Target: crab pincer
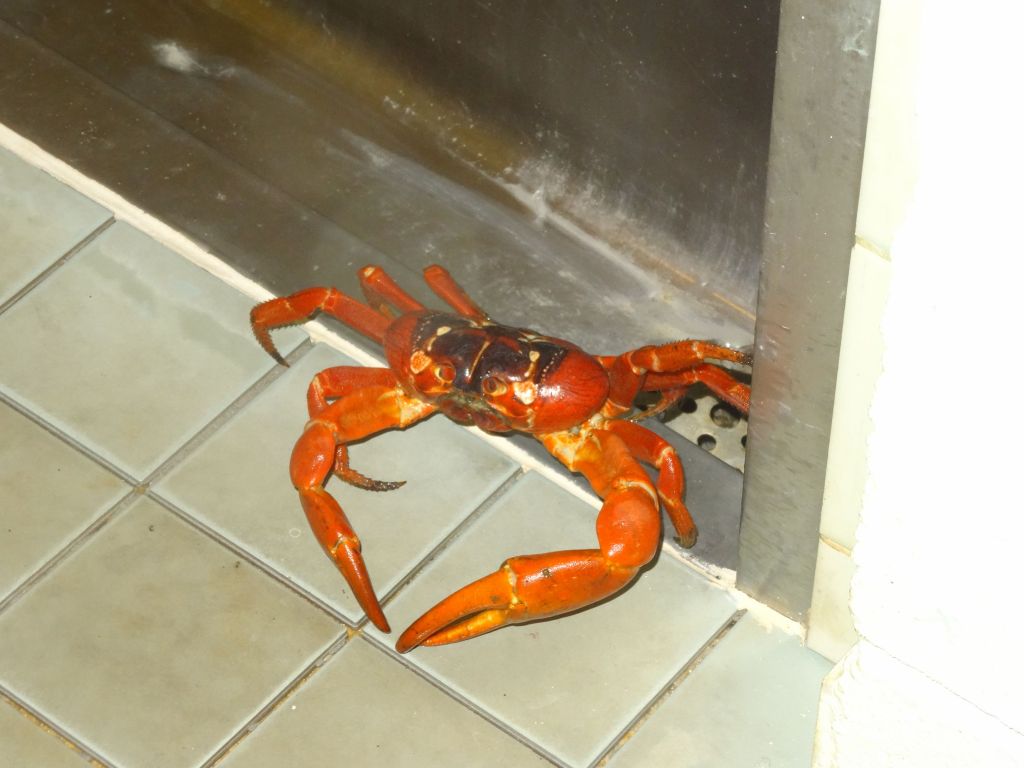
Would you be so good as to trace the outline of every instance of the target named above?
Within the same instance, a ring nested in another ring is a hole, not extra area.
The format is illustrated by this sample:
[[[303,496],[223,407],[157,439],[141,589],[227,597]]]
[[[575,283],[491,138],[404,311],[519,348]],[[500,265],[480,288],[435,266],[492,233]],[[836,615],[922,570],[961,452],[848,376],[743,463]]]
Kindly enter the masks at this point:
[[[657,492],[620,437],[603,429],[582,436],[561,434],[544,438],[545,445],[571,468],[584,474],[604,501],[596,523],[598,549],[569,550],[515,557],[505,561],[498,570],[460,589],[421,616],[400,637],[395,649],[404,653],[419,645],[434,646],[468,639],[500,627],[567,613],[594,603],[624,588],[656,554],[660,541],[661,527]]]

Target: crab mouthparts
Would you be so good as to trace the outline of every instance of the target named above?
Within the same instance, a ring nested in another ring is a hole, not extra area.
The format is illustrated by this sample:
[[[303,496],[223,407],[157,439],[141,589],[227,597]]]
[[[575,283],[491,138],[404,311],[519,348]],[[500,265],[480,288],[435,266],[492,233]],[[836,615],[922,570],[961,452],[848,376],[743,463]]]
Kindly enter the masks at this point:
[[[510,428],[501,417],[488,406],[477,398],[470,396],[464,396],[460,397],[452,393],[449,398],[439,405],[441,411],[454,421],[466,425],[474,425],[486,431],[495,432],[509,431]]]

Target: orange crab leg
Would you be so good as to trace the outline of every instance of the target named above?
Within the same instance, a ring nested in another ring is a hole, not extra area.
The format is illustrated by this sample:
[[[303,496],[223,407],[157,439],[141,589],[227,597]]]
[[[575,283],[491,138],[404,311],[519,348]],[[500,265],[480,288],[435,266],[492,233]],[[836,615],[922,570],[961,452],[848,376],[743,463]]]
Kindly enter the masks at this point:
[[[563,551],[514,557],[504,562],[497,571],[455,592],[417,619],[400,637],[395,647],[402,654],[420,645],[435,646],[471,638],[499,627],[565,613],[590,605],[622,589],[635,577],[639,569],[654,557],[660,538],[660,518],[655,490],[621,438],[609,432],[598,430],[581,437],[561,433],[543,438],[545,445],[571,469],[582,472],[604,500],[596,525],[599,548]]]
[[[435,264],[424,268],[424,278],[430,288],[443,300],[463,316],[480,321],[489,319],[487,314],[473,301],[465,291],[454,279],[449,272],[439,265]]]
[[[360,283],[365,296],[373,308],[386,314],[390,314],[387,305],[394,307],[401,313],[423,310],[424,306],[405,291],[381,268],[370,264],[359,271]]]
[[[352,366],[336,366],[318,372],[314,377],[307,391],[307,399],[308,411],[311,418],[317,416],[329,406],[328,400],[333,400],[344,397],[362,388],[373,386],[397,387],[397,379],[390,369]],[[337,446],[333,472],[345,482],[365,490],[376,491],[394,490],[404,485],[404,481],[380,481],[367,477],[349,466],[347,444],[342,443]]]
[[[407,397],[395,387],[369,386],[336,401],[308,422],[292,452],[290,474],[311,528],[322,547],[338,568],[350,586],[358,602],[372,622],[383,631],[391,631],[375,594],[361,552],[361,544],[340,505],[323,487],[335,464],[336,447],[390,428],[403,428],[433,413],[434,406]]]
[[[386,368],[372,368],[357,366],[336,366],[319,371],[312,380],[307,391],[307,405],[310,418],[316,416],[328,407],[328,401],[344,397],[358,390],[371,386],[397,386],[397,380],[393,372]]]
[[[697,528],[688,509],[683,501],[685,489],[685,475],[679,456],[670,444],[652,431],[635,423],[627,421],[610,421],[605,428],[619,436],[637,459],[659,470],[657,488],[659,497],[678,534],[678,543],[687,548],[692,547],[697,537]]]
[[[686,340],[658,346],[646,346],[623,354],[611,361],[607,358],[599,358],[609,371],[610,381],[609,406],[616,413],[608,415],[618,415],[630,409],[637,394],[644,387],[647,377],[653,374],[667,374],[680,373],[699,367],[707,360],[720,360],[749,365],[751,361],[749,353],[700,340]],[[715,366],[706,366],[709,370]]]
[[[666,393],[666,397],[680,397],[686,390],[679,387],[699,382],[705,384],[712,393],[744,414],[749,412],[750,386],[737,380],[725,370],[716,366],[704,364],[687,371],[668,373],[650,372],[647,376],[641,388],[646,391],[676,391]]]
[[[383,343],[384,335],[390,321],[387,317],[332,287],[313,287],[288,296],[272,299],[258,305],[251,310],[250,319],[253,331],[261,346],[276,360],[283,365],[287,364],[274,345],[269,332],[276,328],[305,322],[321,311],[335,317],[365,336],[379,343]]]

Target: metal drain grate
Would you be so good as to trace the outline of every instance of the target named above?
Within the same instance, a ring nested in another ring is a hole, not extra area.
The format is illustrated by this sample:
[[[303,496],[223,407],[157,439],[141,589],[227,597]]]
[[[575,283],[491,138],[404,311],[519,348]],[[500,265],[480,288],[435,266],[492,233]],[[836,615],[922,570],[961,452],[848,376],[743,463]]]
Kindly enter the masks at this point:
[[[695,396],[686,396],[660,417],[667,426],[742,473],[745,461],[745,447],[748,424],[746,418],[708,393],[694,392]]]

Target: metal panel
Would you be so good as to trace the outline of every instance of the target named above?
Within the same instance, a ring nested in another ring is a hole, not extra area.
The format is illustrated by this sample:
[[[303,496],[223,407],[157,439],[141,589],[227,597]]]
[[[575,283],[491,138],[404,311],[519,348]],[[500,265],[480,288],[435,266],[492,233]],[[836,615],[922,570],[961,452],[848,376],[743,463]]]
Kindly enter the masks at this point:
[[[786,0],[782,5],[766,210],[766,231],[755,340],[756,350],[740,542],[739,587],[797,621],[805,619],[811,598],[850,253],[853,242],[879,0]]]
[[[259,282],[279,288],[290,285],[296,265],[326,264],[322,278],[354,292],[359,290],[354,268],[372,260],[384,264],[410,282],[413,277],[403,267],[257,177],[112,89],[0,21],[0,121],[163,220],[232,263],[245,263]]]
[[[352,289],[353,266],[369,261],[406,266],[404,284],[422,298],[428,293],[415,273],[428,262],[443,260],[495,317],[574,340],[594,352],[606,353],[683,336],[715,338],[741,346],[752,339],[751,320],[692,283],[674,284],[656,272],[640,269],[623,255],[600,249],[521,208],[500,186],[438,149],[433,135],[416,133],[389,114],[374,113],[356,87],[332,81],[333,71],[309,70],[278,49],[289,44],[284,21],[279,37],[265,38],[199,2],[81,0],[72,5],[55,0],[10,0],[0,7],[0,18],[93,77],[85,79],[93,90],[104,83],[122,119],[72,96],[95,127],[81,137],[65,122],[40,125],[28,135],[51,135],[48,146],[81,146],[87,172],[105,180],[110,173],[130,198],[140,200],[133,184],[146,192],[143,205],[194,237],[200,220],[203,241],[215,244],[228,261],[278,292],[289,292],[308,283],[330,281]],[[217,174],[246,180],[246,191],[219,189]],[[281,202],[260,202],[261,215],[246,214],[247,200],[261,195]],[[23,119],[30,110],[13,99],[1,109]],[[143,156],[133,158],[141,130],[152,133]],[[366,76],[371,82],[387,65],[370,63]],[[241,253],[227,241],[235,235],[248,246]],[[173,158],[185,145],[196,159]],[[91,136],[101,136],[106,144],[83,141]],[[316,26],[327,42],[336,39]],[[339,60],[347,51],[331,48]],[[142,166],[153,170],[139,179]]]
[[[740,3],[709,0],[622,2],[618,0],[522,0],[513,3],[491,0],[292,0],[264,4],[241,0],[208,0],[211,6],[242,21],[286,51],[340,82],[367,81],[376,103],[389,103],[395,115],[487,174],[518,185],[629,255],[643,267],[666,281],[681,273],[694,277],[752,311],[757,287],[779,1],[767,0]],[[356,67],[346,58],[361,46],[395,70],[387,81],[379,68]]]

